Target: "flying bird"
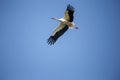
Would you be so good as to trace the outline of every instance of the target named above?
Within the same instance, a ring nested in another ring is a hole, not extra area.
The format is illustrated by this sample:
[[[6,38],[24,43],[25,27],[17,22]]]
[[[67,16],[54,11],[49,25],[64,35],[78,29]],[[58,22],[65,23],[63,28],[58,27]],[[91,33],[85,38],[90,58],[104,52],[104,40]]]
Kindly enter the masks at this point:
[[[68,4],[67,7],[66,11],[64,13],[64,17],[59,19],[55,17],[54,17],[50,19],[56,20],[60,22],[57,28],[53,31],[51,35],[48,39],[48,41],[47,41],[49,45],[53,45],[57,40],[60,36],[61,36],[70,28],[71,29],[76,28],[74,29],[78,29],[78,26],[77,28],[73,22],[74,16],[73,17],[74,11],[74,7],[72,5]]]

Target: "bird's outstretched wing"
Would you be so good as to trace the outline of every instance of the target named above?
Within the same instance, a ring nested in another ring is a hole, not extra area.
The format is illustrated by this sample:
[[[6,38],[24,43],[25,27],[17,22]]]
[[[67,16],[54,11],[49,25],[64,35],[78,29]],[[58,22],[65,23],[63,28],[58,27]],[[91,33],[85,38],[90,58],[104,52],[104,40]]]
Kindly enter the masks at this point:
[[[64,14],[64,19],[65,19],[70,22],[72,22],[74,18],[73,14],[74,12],[74,7],[69,4],[67,7],[67,8]]]
[[[49,45],[53,45],[57,40],[60,36],[61,36],[68,30],[68,26],[66,25],[64,25],[60,23],[58,27],[54,30],[52,34],[48,39],[48,41],[47,41]]]

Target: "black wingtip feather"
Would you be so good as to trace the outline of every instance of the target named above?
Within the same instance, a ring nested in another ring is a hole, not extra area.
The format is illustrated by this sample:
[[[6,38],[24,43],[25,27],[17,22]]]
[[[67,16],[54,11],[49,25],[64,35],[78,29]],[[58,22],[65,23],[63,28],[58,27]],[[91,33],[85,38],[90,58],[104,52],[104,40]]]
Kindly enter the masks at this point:
[[[74,7],[72,5],[68,4],[67,9],[70,19],[69,21],[72,22],[74,17],[73,15],[74,11]]]
[[[47,43],[50,45],[54,45],[54,44],[56,41],[56,39],[52,36],[51,35],[48,39]]]
[[[72,5],[68,4],[67,9],[68,10],[74,12],[74,7]]]
[[[54,45],[54,44],[60,36],[61,36],[68,30],[68,26],[67,25],[59,31],[57,32],[56,33],[54,36],[50,36],[48,39],[47,43],[50,45]]]

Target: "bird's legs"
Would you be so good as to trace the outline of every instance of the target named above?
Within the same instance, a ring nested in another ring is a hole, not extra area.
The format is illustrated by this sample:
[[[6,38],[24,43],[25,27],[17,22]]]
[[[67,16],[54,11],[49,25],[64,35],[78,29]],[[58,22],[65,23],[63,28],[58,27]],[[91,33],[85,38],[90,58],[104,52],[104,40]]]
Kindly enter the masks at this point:
[[[79,29],[79,28],[75,26],[75,29]]]
[[[75,25],[74,27],[75,29],[79,29],[80,28]]]

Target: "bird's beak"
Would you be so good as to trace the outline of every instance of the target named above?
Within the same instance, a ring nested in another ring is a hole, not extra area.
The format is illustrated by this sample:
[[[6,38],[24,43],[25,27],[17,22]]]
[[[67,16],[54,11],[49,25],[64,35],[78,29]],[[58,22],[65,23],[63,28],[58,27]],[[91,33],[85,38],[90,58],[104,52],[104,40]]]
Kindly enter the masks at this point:
[[[56,18],[51,17],[53,18],[49,18],[52,19],[54,20]]]
[[[50,19],[57,20],[57,18],[55,17],[53,17]]]

